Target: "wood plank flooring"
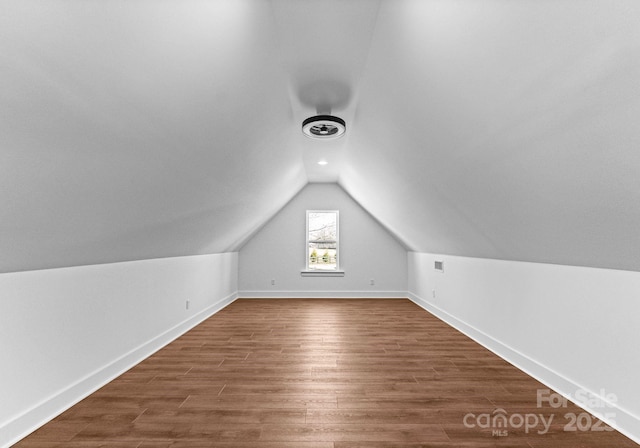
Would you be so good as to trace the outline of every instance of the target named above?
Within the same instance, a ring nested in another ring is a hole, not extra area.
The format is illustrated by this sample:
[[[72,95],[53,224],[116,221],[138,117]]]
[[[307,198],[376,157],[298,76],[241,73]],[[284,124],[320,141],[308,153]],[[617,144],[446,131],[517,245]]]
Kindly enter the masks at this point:
[[[566,413],[582,414],[582,410],[570,404],[565,408],[537,407],[536,390],[547,388],[407,300],[374,300],[260,299],[238,300],[17,444],[21,448],[63,447],[70,448],[119,447],[148,448],[218,447],[313,448],[451,447],[464,448],[509,447],[521,448],[632,447],[639,446],[615,431],[565,431]],[[527,431],[516,417],[505,427],[484,424],[487,417],[501,410],[508,416],[532,414],[554,419],[546,434],[541,423]]]

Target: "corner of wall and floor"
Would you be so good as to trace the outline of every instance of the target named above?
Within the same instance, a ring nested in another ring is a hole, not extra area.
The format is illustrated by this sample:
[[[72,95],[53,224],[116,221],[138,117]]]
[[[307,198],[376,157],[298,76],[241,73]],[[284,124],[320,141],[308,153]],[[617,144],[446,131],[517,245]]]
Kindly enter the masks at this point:
[[[237,273],[238,253],[219,254],[179,257],[1,274],[0,351],[3,367],[0,371],[0,447],[8,447],[155,352],[235,300],[238,295]]]
[[[640,369],[640,359],[632,354],[640,341],[636,318],[640,313],[640,272],[461,257],[408,252],[408,282],[409,298],[424,309],[465,334],[499,356],[600,419],[636,442],[640,444],[640,384],[637,380],[637,373]],[[442,262],[441,269],[436,269],[436,262]],[[560,411],[557,418],[565,418]]]

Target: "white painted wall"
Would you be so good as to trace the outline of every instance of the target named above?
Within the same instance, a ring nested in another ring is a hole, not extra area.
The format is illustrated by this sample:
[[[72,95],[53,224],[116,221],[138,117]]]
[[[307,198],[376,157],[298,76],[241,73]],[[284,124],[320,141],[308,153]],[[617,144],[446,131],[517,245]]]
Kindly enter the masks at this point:
[[[218,254],[170,258],[4,274],[0,275],[0,437],[0,447],[9,445],[160,348],[208,316],[235,299],[237,291],[237,253]],[[191,302],[186,310],[186,300]]]
[[[416,302],[541,381],[564,395],[574,395],[580,389],[599,394],[614,394],[618,397],[614,408],[605,408],[605,412],[614,412],[613,425],[640,443],[640,367],[638,319],[640,315],[640,273],[636,272],[544,264],[458,257],[408,252],[409,296]],[[444,273],[434,271],[434,260],[444,260]],[[596,414],[603,410],[591,408]]]
[[[319,183],[308,185],[270,221],[239,251],[239,295],[244,297],[406,297],[407,281],[407,264],[406,249],[363,209],[337,184]],[[305,269],[306,253],[306,210],[323,210],[339,210],[340,268],[345,271],[345,277],[302,278],[301,271]],[[370,285],[371,278],[375,281],[375,285]],[[270,284],[273,278],[275,285]]]

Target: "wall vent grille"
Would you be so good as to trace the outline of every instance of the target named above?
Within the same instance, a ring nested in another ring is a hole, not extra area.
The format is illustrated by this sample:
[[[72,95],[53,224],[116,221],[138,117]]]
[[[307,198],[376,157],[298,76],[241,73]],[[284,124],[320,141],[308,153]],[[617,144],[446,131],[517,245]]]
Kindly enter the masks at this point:
[[[440,272],[444,272],[444,262],[442,261],[435,261],[434,264],[434,268],[435,270]]]

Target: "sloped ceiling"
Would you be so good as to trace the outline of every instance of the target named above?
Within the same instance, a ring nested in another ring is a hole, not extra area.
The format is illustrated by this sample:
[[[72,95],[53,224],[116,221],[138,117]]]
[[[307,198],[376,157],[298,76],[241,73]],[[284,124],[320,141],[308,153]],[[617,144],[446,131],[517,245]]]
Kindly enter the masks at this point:
[[[414,250],[482,257],[640,270],[640,125],[640,3],[629,1],[423,1],[383,2],[365,74],[360,84],[360,98],[341,181],[346,189]]]
[[[0,26],[0,271],[4,272],[236,250],[308,182],[337,182],[412,250],[473,256],[640,270],[640,127],[640,3],[635,1],[347,0],[99,0],[9,0],[2,3]],[[302,119],[329,110],[347,121],[347,136],[333,142],[315,142],[300,133]]]

